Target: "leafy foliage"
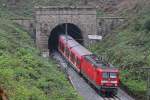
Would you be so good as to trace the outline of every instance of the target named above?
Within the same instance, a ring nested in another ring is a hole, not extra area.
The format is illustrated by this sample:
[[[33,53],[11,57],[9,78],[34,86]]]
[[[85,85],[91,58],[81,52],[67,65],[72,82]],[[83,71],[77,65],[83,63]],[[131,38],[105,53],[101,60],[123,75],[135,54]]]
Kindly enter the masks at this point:
[[[146,6],[144,7],[136,13],[132,13],[135,15],[129,15],[133,17],[128,21],[128,26],[124,27],[120,27],[116,30],[114,30],[114,33],[109,35],[100,43],[98,43],[94,45],[90,49],[98,55],[100,55],[108,61],[112,63],[117,67],[120,69],[121,75],[120,75],[122,83],[132,94],[140,98],[140,100],[142,100],[141,98],[144,98],[144,95],[146,91],[146,83],[147,77],[145,71],[144,72],[141,68],[146,66],[146,67],[150,65],[150,33],[149,28],[150,24],[149,17],[150,17],[149,12],[150,7],[148,6]]]
[[[33,17],[33,13],[35,5],[36,6],[56,6],[60,5],[58,6],[71,5],[79,5],[80,1],[81,0],[18,0],[18,2],[14,5],[15,4],[11,5],[12,4],[7,1],[9,0],[0,0],[0,8],[1,12],[0,13],[0,17],[11,18],[28,18]]]
[[[145,30],[150,31],[150,19],[146,20],[146,22],[144,24],[144,29],[147,29]]]
[[[56,65],[55,61],[47,59],[42,58],[38,55],[40,55],[39,51],[35,48],[34,44],[35,44],[28,34],[28,33],[24,31],[16,25],[10,21],[6,19],[1,19],[0,22],[0,86],[4,88],[6,90],[10,100],[61,100],[74,100],[81,99],[74,90],[69,83],[62,72],[59,71]]]

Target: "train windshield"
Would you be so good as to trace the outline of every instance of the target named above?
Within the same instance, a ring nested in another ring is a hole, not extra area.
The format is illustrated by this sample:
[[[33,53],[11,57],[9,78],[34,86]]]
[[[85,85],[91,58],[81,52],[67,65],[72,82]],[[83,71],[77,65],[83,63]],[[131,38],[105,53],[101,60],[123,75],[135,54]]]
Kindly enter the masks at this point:
[[[117,73],[111,72],[104,72],[103,75],[104,80],[105,79],[110,78],[117,78]]]
[[[110,78],[117,78],[117,74],[115,73],[110,73]]]

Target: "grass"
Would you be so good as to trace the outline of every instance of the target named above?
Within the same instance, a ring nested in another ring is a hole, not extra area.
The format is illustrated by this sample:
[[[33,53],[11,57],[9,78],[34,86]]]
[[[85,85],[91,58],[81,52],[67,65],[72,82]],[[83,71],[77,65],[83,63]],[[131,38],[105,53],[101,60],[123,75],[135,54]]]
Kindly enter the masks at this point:
[[[0,77],[0,85],[6,92],[10,100],[30,100],[28,99],[37,100],[80,100],[81,98],[75,91],[70,84],[63,73],[57,68],[57,66],[56,62],[51,59],[45,59],[40,57],[40,52],[36,49],[34,41],[30,37],[28,32],[27,32],[19,26],[15,24],[9,20],[0,18]]]
[[[7,19],[20,18],[31,18],[35,15],[33,15],[35,5],[36,6],[40,6],[38,5],[43,6],[65,6],[63,5],[68,6],[83,6],[81,2],[84,2],[81,0],[18,0],[18,4],[17,2],[15,6],[14,5],[10,5],[7,1],[8,0],[0,0],[0,17],[7,18]],[[97,15],[98,17],[103,16],[106,14],[100,10],[97,10]]]
[[[122,83],[122,85],[126,87],[128,90],[129,91],[140,100],[144,100],[146,98],[144,98],[146,91],[146,83],[147,77],[145,71],[144,71],[140,68],[150,65],[150,26],[150,10],[149,6],[143,6],[143,8],[138,11],[137,12],[132,14],[131,12],[126,12],[125,11],[126,15],[132,16],[130,20],[129,18],[127,25],[122,26],[120,27],[111,34],[106,37],[105,37],[103,41],[92,46],[90,49],[98,55],[99,55],[103,56],[106,60],[110,62],[120,69],[121,75],[120,75]]]
[[[34,16],[33,14],[34,10],[34,6],[39,6],[37,5],[44,6],[62,6],[67,5],[65,6],[74,5],[79,5],[80,1],[81,0],[17,0],[19,1],[15,4],[17,5],[11,5],[6,1],[8,0],[1,0],[0,3],[0,15],[1,17],[10,18],[30,18]]]
[[[34,6],[39,5],[47,6],[52,5],[78,5],[79,1],[80,0],[24,0],[18,0],[19,2],[14,6],[8,4],[7,0],[0,0],[0,77],[0,87],[4,89],[10,100],[81,100],[82,98],[76,92],[70,84],[66,78],[63,72],[59,71],[61,70],[57,68],[57,66],[56,62],[51,59],[45,59],[40,57],[40,53],[38,49],[36,47],[33,39],[31,39],[30,34],[30,33],[26,31],[21,27],[17,25],[8,19],[19,18],[32,18],[33,16]]]
[[[127,30],[120,32],[113,34],[112,34],[100,43],[97,44],[92,47],[91,50],[97,54],[103,56],[106,60],[110,62],[120,69],[121,75],[120,74],[121,80],[123,85],[127,87],[130,92],[132,92],[133,95],[143,97],[144,99],[144,95],[143,95],[146,91],[146,73],[140,68],[150,65],[150,61],[149,56],[150,58],[149,52],[150,48],[150,44],[149,34],[140,32],[135,33],[131,31]]]

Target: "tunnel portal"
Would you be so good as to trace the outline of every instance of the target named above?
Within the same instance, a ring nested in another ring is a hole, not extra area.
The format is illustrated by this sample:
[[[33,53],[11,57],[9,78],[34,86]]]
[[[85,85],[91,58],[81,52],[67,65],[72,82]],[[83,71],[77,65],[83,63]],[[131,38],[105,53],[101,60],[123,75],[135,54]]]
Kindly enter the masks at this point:
[[[57,26],[51,31],[48,42],[48,48],[50,52],[52,52],[56,50],[57,50],[58,43],[58,39],[59,35],[64,34],[66,34],[67,31],[67,34],[74,38],[75,40],[81,44],[83,44],[83,37],[80,29],[75,25],[71,23],[64,23],[62,24],[57,25]]]

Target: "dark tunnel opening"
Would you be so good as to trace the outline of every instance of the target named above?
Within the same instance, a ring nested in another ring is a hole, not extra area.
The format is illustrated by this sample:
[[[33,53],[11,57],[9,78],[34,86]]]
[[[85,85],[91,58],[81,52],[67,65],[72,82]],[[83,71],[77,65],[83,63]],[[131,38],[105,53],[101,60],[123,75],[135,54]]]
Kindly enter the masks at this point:
[[[81,31],[76,25],[69,23],[63,23],[65,24],[61,24],[57,26],[51,31],[51,35],[49,37],[48,44],[48,48],[50,52],[52,52],[56,50],[57,50],[58,44],[58,39],[59,35],[64,34],[66,34],[66,30],[67,30],[67,34],[74,38],[75,40],[81,44],[83,44],[83,39]],[[66,27],[67,25],[67,29]]]

